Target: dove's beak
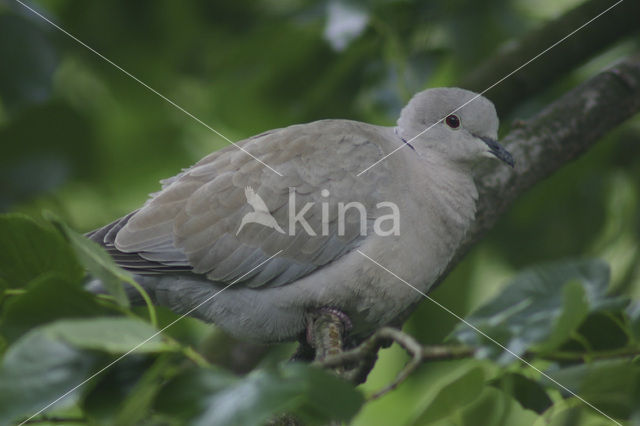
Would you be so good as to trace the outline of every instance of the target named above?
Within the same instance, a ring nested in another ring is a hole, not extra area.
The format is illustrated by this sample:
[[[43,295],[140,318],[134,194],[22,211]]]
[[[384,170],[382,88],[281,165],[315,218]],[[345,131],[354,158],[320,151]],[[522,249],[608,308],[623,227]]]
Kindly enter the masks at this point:
[[[513,168],[515,163],[515,162],[511,154],[501,145],[497,141],[493,139],[488,137],[481,136],[479,137],[489,148],[489,152]]]

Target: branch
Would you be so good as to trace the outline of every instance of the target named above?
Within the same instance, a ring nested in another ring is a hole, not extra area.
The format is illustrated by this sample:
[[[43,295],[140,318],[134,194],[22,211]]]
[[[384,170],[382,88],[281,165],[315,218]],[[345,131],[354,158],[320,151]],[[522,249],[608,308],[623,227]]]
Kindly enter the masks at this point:
[[[341,366],[350,368],[342,375],[347,379],[360,384],[363,373],[361,370],[370,368],[370,359],[375,359],[379,349],[389,341],[397,343],[411,355],[412,359],[401,371],[393,382],[381,390],[372,395],[369,399],[376,399],[392,390],[409,377],[412,372],[423,362],[449,360],[469,357],[474,354],[474,349],[463,345],[453,346],[436,345],[432,346],[423,346],[411,336],[397,329],[389,327],[385,327],[378,330],[370,337],[357,347],[351,350],[316,360],[313,364],[326,368],[332,368],[339,371]]]
[[[361,383],[358,379],[362,373],[360,369],[368,367],[370,358],[376,358],[378,350],[389,341],[397,343],[411,356],[411,360],[405,365],[395,379],[388,385],[371,395],[368,399],[376,399],[393,390],[406,379],[423,363],[428,362],[452,360],[473,357],[477,348],[464,345],[433,345],[423,346],[410,335],[392,327],[385,327],[378,330],[370,337],[358,346],[348,351],[315,360],[314,364],[323,368],[330,368],[336,371],[345,371],[340,375],[356,383]],[[527,359],[542,359],[555,362],[585,362],[618,358],[630,358],[640,355],[640,347],[635,346],[609,350],[590,352],[583,352],[561,351],[549,354],[528,351],[522,356]]]
[[[478,170],[477,179],[479,198],[475,223],[449,266],[450,270],[473,245],[479,241],[521,194],[588,150],[604,135],[640,110],[640,56],[633,56],[588,80],[549,105],[520,127],[510,132],[502,142],[507,145],[516,160],[516,166],[514,170],[489,164]]]
[[[488,92],[488,96],[494,103],[500,115],[504,115],[520,102],[529,97],[542,91],[565,74],[606,48],[639,30],[640,2],[636,0],[625,0],[544,54],[544,60],[535,60]],[[589,0],[546,24],[517,41],[505,45],[463,80],[460,86],[477,92],[481,92],[537,55],[614,4],[616,1]]]

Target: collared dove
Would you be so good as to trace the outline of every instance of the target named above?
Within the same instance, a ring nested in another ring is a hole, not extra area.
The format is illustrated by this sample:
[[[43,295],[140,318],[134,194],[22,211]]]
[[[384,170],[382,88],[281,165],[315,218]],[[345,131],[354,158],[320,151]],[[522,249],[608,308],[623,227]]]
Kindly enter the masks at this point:
[[[377,265],[364,257],[359,250],[426,293],[447,265],[474,218],[477,192],[472,176],[472,165],[487,153],[513,166],[512,156],[497,143],[498,118],[493,103],[475,93],[457,88],[434,88],[416,94],[402,111],[396,127],[384,127],[348,120],[324,120],[268,131],[237,143],[243,150],[230,146],[209,155],[176,176],[162,182],[162,188],[139,209],[87,236],[101,244],[121,267],[131,270],[156,303],[167,306],[178,313],[186,313],[208,299],[190,315],[212,322],[238,338],[264,342],[293,340],[304,334],[309,312],[325,308],[342,313],[353,335],[363,335],[391,322],[395,317],[422,297],[418,292],[396,280]],[[250,220],[251,214],[261,216],[261,220]],[[254,158],[277,170],[281,176]]]

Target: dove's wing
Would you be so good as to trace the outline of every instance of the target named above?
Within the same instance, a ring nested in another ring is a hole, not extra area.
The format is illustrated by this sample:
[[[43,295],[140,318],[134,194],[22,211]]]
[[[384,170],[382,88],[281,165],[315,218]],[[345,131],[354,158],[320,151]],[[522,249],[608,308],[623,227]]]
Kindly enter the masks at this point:
[[[369,231],[375,218],[376,204],[383,201],[380,190],[390,179],[390,171],[383,162],[360,177],[356,176],[363,168],[377,161],[395,147],[378,127],[345,120],[325,120],[271,131],[240,142],[242,147],[284,175],[279,176],[245,153],[232,146],[211,154],[177,176],[165,181],[163,189],[157,193],[139,210],[89,236],[106,246],[117,262],[141,275],[169,270],[186,270],[206,276],[214,281],[227,283],[242,277],[240,284],[256,287],[264,285],[281,285],[294,281],[350,251],[365,238],[360,232],[359,214],[355,209],[348,210],[343,236],[338,233],[338,203],[360,202],[367,210]],[[248,224],[239,235],[235,235],[243,216],[252,210],[246,201],[244,190],[250,185],[266,204],[265,208],[285,231],[289,231],[289,199],[295,196],[295,212],[299,213],[307,203],[315,203],[303,216],[317,235],[309,235],[298,223],[293,236],[256,224]],[[323,236],[322,203],[327,203],[328,222]],[[243,277],[249,271],[280,251],[279,255]]]

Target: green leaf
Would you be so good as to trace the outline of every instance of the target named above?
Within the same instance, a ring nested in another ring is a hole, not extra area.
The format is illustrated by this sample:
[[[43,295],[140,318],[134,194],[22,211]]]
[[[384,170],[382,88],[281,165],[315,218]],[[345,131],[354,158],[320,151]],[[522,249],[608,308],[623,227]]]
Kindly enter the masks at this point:
[[[622,309],[627,302],[620,298],[606,296],[606,292],[609,279],[609,268],[605,262],[598,260],[580,260],[549,264],[529,269],[519,274],[494,298],[469,315],[466,320],[500,343],[517,356],[521,355],[532,346],[538,345],[546,350],[556,347],[562,343],[584,318],[586,304],[589,313],[607,309]],[[502,363],[512,362],[513,354],[503,351],[496,344],[465,324],[459,324],[451,336],[466,344],[481,348],[477,355],[499,357],[498,361]],[[578,283],[582,287],[582,291],[577,288]]]
[[[613,313],[606,311],[597,312],[591,313],[580,326],[578,332],[591,350],[596,351],[605,351],[623,348],[629,344],[629,339],[632,333],[628,325],[624,321],[624,313]]]
[[[128,356],[115,364],[98,377],[92,381],[92,387],[82,401],[82,410],[90,421],[89,424],[110,424],[122,426],[137,425],[144,419],[148,419],[153,400],[166,379],[178,369],[171,364],[180,359],[167,354],[163,354],[154,359],[148,356]]]
[[[640,341],[640,301],[636,301],[630,305],[627,309],[627,314],[629,318],[631,330],[636,339]]]
[[[556,381],[554,382],[545,377],[541,378],[541,385],[559,388],[565,397],[573,396],[567,389],[571,391],[614,418],[627,418],[637,406],[637,396],[640,389],[640,365],[629,359],[615,359],[598,361],[562,368],[557,366],[544,372]]]
[[[157,410],[177,417],[184,423],[195,425],[216,425],[261,424],[274,414],[293,407],[296,399],[302,390],[298,383],[283,380],[272,373],[262,370],[257,370],[240,380],[223,371],[211,370],[191,370],[167,385],[161,392],[155,406]]]
[[[292,409],[299,404],[304,388],[300,382],[285,380],[280,376],[264,370],[260,370],[250,373],[248,377],[229,386],[213,395],[204,411],[197,419],[196,425],[215,425],[260,424],[267,420],[271,415]]]
[[[614,425],[619,426],[620,423],[626,426],[631,425],[635,426],[638,422],[621,422],[615,423],[606,418],[583,402],[576,398],[562,400],[556,401],[552,407],[548,411],[544,413],[543,418],[539,421],[533,424],[533,426],[565,426],[569,425],[584,426],[607,426]]]
[[[439,425],[448,425],[452,423],[462,426],[486,426],[537,425],[536,421],[540,419],[539,415],[532,411],[524,409],[513,397],[491,386],[484,386],[478,398],[460,410],[455,412],[447,418],[437,423]]]
[[[111,311],[98,303],[94,296],[81,289],[77,285],[52,274],[44,274],[30,282],[27,291],[20,295],[13,296],[6,301],[2,311],[0,326],[0,331],[9,341],[13,341],[31,329],[39,325],[59,319],[66,318],[83,318],[106,315]]]
[[[129,302],[126,293],[123,287],[123,282],[134,282],[133,277],[127,272],[120,268],[106,252],[99,245],[73,230],[51,213],[47,212],[45,216],[63,233],[68,240],[75,251],[78,258],[83,265],[88,269],[92,276],[98,278],[120,306],[129,307]]]
[[[222,391],[227,387],[232,387],[238,380],[228,372],[218,369],[204,369],[194,368],[185,371],[167,383],[160,392],[154,403],[155,411],[171,416],[176,419],[180,419],[182,423],[189,423],[201,416],[211,399],[215,397],[218,392]]]
[[[125,400],[120,410],[116,419],[115,424],[123,426],[132,425],[138,425],[148,414],[154,399],[160,390],[161,386],[166,378],[166,373],[171,364],[169,358],[165,355],[157,360],[151,367],[146,370],[144,374],[131,391]]]
[[[305,400],[298,406],[292,412],[308,423],[324,423],[334,420],[347,422],[354,417],[364,402],[362,394],[354,388],[352,384],[324,370],[301,363],[294,363],[283,366],[284,378],[303,382],[305,389],[303,393]]]
[[[36,329],[22,337],[8,349],[0,367],[0,424],[8,424],[20,417],[28,417],[54,403],[51,408],[58,408],[76,403],[80,391],[72,389],[82,382],[89,374],[96,362],[95,355],[81,351],[55,339],[48,335],[41,329]]]
[[[563,304],[560,316],[556,320],[552,330],[548,338],[539,345],[534,346],[536,351],[544,352],[548,352],[557,348],[565,342],[580,325],[588,315],[589,309],[585,291],[581,283],[575,280],[569,282],[563,286]]]
[[[32,280],[43,274],[54,272],[71,283],[75,283],[79,286],[83,275],[83,271],[72,250],[66,242],[53,230],[46,229],[39,225],[32,219],[26,216],[17,214],[0,215],[0,275],[0,279],[8,288],[19,288],[23,287]]]
[[[524,376],[518,373],[507,372],[499,378],[492,380],[489,384],[503,391],[518,401],[523,408],[528,409],[540,414],[547,410],[553,403],[546,392],[539,383]]]
[[[427,405],[411,424],[420,425],[427,424],[435,422],[446,417],[469,404],[479,397],[484,385],[484,372],[481,366],[475,366],[466,371],[462,375],[457,375],[441,386],[437,394]]]
[[[97,350],[115,354],[125,353],[135,348],[136,353],[162,352],[175,350],[175,347],[164,342],[162,338],[150,324],[137,319],[117,317],[105,317],[101,318],[64,320],[57,321],[43,328],[42,331],[52,338],[66,342],[78,348]]]
[[[167,384],[160,394],[155,404],[156,410],[170,415],[184,423],[196,425],[216,425],[261,424],[275,415],[287,412],[298,416],[311,423],[327,422],[331,419],[347,421],[353,417],[363,403],[362,395],[349,383],[317,368],[302,364],[287,364],[275,370],[259,369],[240,379],[222,371],[209,369],[189,370]]]

